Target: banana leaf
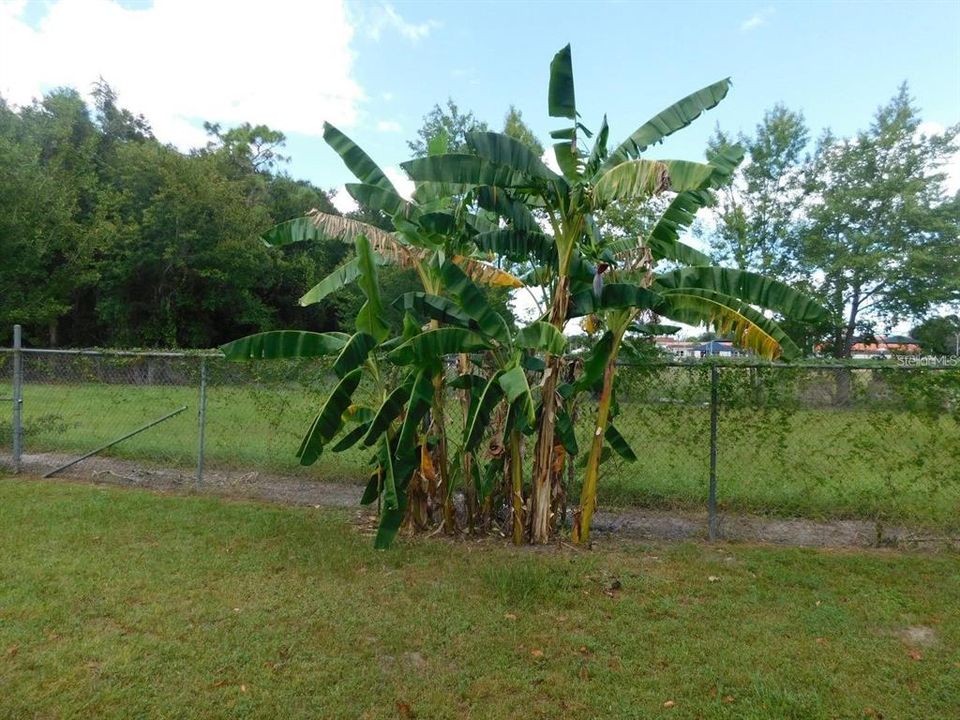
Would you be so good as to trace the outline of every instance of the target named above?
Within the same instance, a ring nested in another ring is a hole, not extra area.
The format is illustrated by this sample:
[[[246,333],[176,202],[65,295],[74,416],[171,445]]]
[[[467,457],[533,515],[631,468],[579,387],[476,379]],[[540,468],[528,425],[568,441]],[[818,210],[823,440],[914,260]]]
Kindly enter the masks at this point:
[[[343,424],[343,416],[350,404],[352,395],[358,385],[361,378],[361,370],[358,368],[345,376],[333,390],[323,407],[314,420],[302,442],[296,455],[300,460],[300,464],[306,466],[312,465],[319,457],[322,452],[324,444],[336,436]]]
[[[231,361],[269,359],[294,359],[327,356],[339,353],[347,343],[349,336],[340,332],[323,333],[289,330],[281,330],[250,335],[220,346],[226,358]]]

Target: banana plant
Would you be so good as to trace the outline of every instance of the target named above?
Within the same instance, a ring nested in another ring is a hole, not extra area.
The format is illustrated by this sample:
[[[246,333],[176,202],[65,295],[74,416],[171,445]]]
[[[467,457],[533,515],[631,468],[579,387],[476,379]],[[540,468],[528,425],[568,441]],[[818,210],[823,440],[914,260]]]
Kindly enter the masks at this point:
[[[729,89],[729,80],[722,80],[689,95],[644,123],[612,152],[607,152],[608,125],[605,117],[589,152],[579,139],[593,136],[581,122],[575,99],[570,45],[558,52],[551,63],[548,96],[549,116],[565,120],[569,125],[550,134],[557,141],[553,148],[561,173],[556,173],[519,141],[502,134],[486,132],[471,133],[466,140],[475,154],[445,154],[417,159],[402,164],[408,175],[423,186],[436,185],[438,193],[467,193],[485,188],[504,199],[495,209],[509,225],[480,234],[474,239],[480,247],[500,254],[531,255],[543,262],[536,279],[546,287],[550,305],[543,319],[562,332],[568,319],[571,297],[571,280],[583,256],[600,241],[594,214],[614,203],[645,199],[669,190],[681,193],[699,188],[714,171],[706,164],[672,160],[650,160],[639,156],[648,148],[688,124],[721,101]],[[560,358],[548,354],[542,387],[542,408],[534,464],[531,517],[531,538],[539,544],[547,541],[551,532],[551,472],[559,407]],[[515,210],[518,203],[544,216],[548,231],[515,222],[516,217],[527,219],[527,214]]]
[[[600,397],[578,510],[574,512],[573,538],[576,543],[589,541],[604,441],[629,461],[638,457],[610,422],[614,399],[614,383],[618,356],[627,331],[648,329],[661,317],[693,324],[713,324],[722,332],[733,331],[738,344],[769,360],[781,356],[788,359],[800,354],[798,348],[774,321],[756,309],[765,308],[795,321],[816,322],[828,314],[822,306],[782,283],[751,273],[708,265],[708,258],[679,240],[680,232],[691,224],[698,209],[713,203],[713,191],[724,184],[742,159],[743,149],[732,145],[708,156],[713,172],[699,188],[677,194],[646,237],[601,242],[599,255],[610,264],[603,274],[585,271],[575,284],[573,314],[590,311],[588,327],[594,332],[604,326],[607,330],[595,345],[578,387],[585,388],[592,383],[600,385]],[[656,262],[666,260],[682,267],[657,274]],[[597,278],[609,277],[609,285]]]
[[[324,126],[324,139],[340,156],[359,182],[347,184],[346,191],[361,205],[388,213],[396,230],[391,232],[348,218],[315,211],[271,228],[262,238],[268,245],[279,246],[331,237],[351,241],[361,233],[370,239],[376,262],[414,270],[426,294],[440,299],[446,295],[440,270],[447,257],[475,282],[488,287],[518,288],[523,284],[515,277],[475,255],[476,246],[465,239],[490,223],[469,203],[440,193],[422,201],[404,199],[383,171],[352,139],[327,122]],[[436,377],[435,400],[429,416],[433,435],[439,438],[434,447],[435,469],[439,476],[438,490],[443,497],[444,528],[451,533],[456,528],[450,491],[452,472],[446,450],[446,437],[443,375]],[[357,279],[359,258],[354,258],[337,268],[301,297],[300,304],[305,306],[319,301]],[[467,500],[471,520],[476,505],[471,486],[467,485]],[[425,497],[417,495],[416,515],[423,520]],[[428,320],[434,329],[439,328],[445,318],[435,317]],[[469,478],[470,455],[461,458]]]

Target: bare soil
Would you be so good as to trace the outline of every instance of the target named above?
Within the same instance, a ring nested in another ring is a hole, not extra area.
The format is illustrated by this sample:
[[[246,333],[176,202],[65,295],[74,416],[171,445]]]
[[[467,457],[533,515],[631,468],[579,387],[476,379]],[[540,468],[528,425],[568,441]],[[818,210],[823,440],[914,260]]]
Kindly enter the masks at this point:
[[[250,499],[295,506],[357,508],[362,486],[348,479],[326,481],[286,477],[255,471],[205,470],[202,484],[197,484],[194,472],[167,468],[153,468],[138,462],[106,457],[92,457],[56,475],[52,479],[145,488],[156,491]],[[960,550],[960,537],[949,537],[919,528],[881,525],[868,520],[818,520],[723,513],[720,517],[720,536],[725,541],[805,547],[843,548],[892,547],[932,550],[949,549]],[[707,512],[637,508],[599,510],[595,516],[594,529],[599,537],[645,540],[707,540]],[[23,455],[21,473],[40,477],[75,458],[51,453]],[[0,454],[0,468],[12,468],[12,457]]]

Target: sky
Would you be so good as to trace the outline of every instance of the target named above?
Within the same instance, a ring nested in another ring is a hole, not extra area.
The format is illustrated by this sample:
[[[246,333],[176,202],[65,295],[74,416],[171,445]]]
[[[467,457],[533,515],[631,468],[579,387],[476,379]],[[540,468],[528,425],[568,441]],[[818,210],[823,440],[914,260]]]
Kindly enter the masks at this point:
[[[546,116],[548,64],[556,51],[571,42],[578,106],[587,127],[596,128],[607,113],[613,141],[619,141],[652,115],[686,94],[724,77],[733,77],[733,89],[723,103],[652,153],[654,157],[700,159],[713,128],[749,132],[775,102],[803,111],[815,137],[826,127],[843,136],[869,125],[873,113],[906,80],[930,132],[960,122],[960,0],[896,2],[552,2],[269,0],[0,0],[0,95],[14,105],[26,104],[54,86],[70,85],[87,94],[100,76],[116,89],[121,105],[148,118],[157,137],[184,150],[205,144],[202,122],[266,124],[287,134],[288,173],[332,190],[353,179],[320,135],[325,119],[347,133],[396,179],[403,179],[398,164],[409,157],[407,144],[432,106],[449,98],[498,130],[511,103],[541,138],[563,124]],[[960,187],[960,156],[952,167],[952,191]]]

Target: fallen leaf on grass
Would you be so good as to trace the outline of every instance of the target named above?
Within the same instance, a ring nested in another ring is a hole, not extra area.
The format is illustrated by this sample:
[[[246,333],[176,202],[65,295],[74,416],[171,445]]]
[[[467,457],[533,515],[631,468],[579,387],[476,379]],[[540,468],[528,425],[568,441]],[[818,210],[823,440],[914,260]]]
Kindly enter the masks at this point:
[[[241,684],[240,686],[240,690],[242,693],[246,693],[247,692],[247,688],[245,684]]]
[[[14,644],[16,645],[11,646],[7,649],[6,653],[8,657],[13,657],[17,655],[19,650],[19,644]]]
[[[505,619],[513,621],[517,620],[518,615],[511,613],[505,613],[504,616]]]
[[[541,658],[544,656],[544,652],[540,649],[532,649],[530,652],[531,656],[532,656],[536,658]]]
[[[675,702],[672,700],[668,700],[663,703],[663,707],[669,709],[669,708],[673,708],[675,706]]]
[[[722,579],[718,576],[714,576],[710,575],[712,576],[708,576],[708,581],[711,582],[716,582]]]
[[[922,654],[918,650],[914,649],[909,649],[908,654],[913,661],[918,661],[922,660]]]
[[[403,720],[409,720],[415,717],[415,715],[409,703],[402,701],[397,701],[396,706],[399,717]]]
[[[735,698],[731,695],[727,695],[723,697],[722,702],[726,704],[730,704],[734,702]]]

